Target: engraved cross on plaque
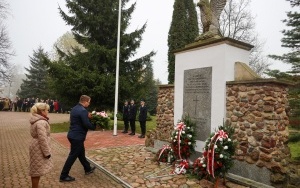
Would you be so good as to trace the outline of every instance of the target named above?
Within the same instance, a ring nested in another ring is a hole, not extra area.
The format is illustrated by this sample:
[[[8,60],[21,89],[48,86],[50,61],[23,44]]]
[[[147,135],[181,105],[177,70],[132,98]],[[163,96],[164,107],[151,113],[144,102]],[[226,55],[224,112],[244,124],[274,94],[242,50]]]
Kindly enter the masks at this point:
[[[195,114],[196,116],[197,106],[197,102],[200,100],[197,99],[197,95],[195,100],[192,100],[196,102],[195,107]]]

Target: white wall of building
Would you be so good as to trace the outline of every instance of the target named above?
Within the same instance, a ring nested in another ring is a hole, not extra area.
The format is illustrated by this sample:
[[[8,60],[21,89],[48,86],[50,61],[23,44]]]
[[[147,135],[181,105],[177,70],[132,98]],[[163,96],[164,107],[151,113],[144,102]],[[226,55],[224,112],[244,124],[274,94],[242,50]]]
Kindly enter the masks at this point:
[[[208,67],[212,67],[212,86],[211,109],[211,132],[214,132],[218,127],[218,126],[222,125],[226,115],[226,81],[234,81],[234,68],[235,62],[242,62],[248,64],[249,60],[249,51],[244,49],[239,48],[223,42],[217,45],[214,45],[196,48],[189,50],[181,52],[175,53],[175,92],[174,115],[174,125],[176,125],[177,121],[181,119],[183,113],[183,104],[184,72],[185,70]],[[201,151],[204,146],[204,142],[200,141],[197,141],[196,151]]]

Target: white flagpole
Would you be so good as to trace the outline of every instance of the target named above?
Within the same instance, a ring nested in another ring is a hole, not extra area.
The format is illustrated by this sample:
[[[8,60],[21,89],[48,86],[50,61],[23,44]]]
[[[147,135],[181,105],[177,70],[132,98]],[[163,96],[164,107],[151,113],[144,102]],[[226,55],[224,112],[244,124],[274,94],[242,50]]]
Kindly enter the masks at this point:
[[[116,76],[115,93],[115,98],[114,115],[114,126],[113,135],[116,136],[117,136],[117,120],[118,102],[118,98],[119,80],[119,63],[120,45],[120,39],[121,15],[121,0],[119,0],[119,6],[118,23],[118,29],[117,46],[117,50],[116,67]]]

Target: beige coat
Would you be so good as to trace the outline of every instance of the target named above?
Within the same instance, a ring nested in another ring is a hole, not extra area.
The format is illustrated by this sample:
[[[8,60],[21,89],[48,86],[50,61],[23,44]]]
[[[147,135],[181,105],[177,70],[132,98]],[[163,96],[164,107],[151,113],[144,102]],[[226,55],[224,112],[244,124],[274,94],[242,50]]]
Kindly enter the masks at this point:
[[[32,137],[30,144],[29,150],[30,160],[29,175],[33,177],[41,176],[47,173],[52,169],[53,165],[52,158],[53,156],[50,157],[50,159],[45,158],[46,156],[51,155],[50,136],[50,126],[46,118],[37,114],[34,114],[30,119],[30,133]]]
[[[5,99],[4,102],[3,110],[9,110],[10,104],[10,103],[9,99]],[[2,109],[1,108],[1,110],[2,110]]]

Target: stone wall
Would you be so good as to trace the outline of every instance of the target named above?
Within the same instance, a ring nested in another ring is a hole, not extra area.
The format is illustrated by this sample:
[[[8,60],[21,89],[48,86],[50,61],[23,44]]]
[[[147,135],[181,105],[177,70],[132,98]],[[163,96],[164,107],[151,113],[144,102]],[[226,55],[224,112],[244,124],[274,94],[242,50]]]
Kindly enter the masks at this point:
[[[263,80],[247,81],[237,81],[227,82],[226,111],[226,122],[232,125],[235,129],[235,138],[239,143],[236,150],[235,162],[236,170],[236,174],[265,184],[280,187],[286,183],[287,179],[286,175],[287,171],[288,160],[290,157],[290,152],[287,144],[289,132],[287,126],[289,125],[288,110],[288,84],[268,79]],[[170,135],[174,128],[174,118],[173,114],[174,102],[174,85],[163,85],[159,87],[157,113],[157,125],[156,130],[148,131],[146,141],[146,146],[154,147],[154,141],[157,140],[169,142]]]
[[[276,81],[260,80],[262,81],[242,82],[227,82],[226,118],[226,122],[235,128],[235,138],[239,143],[236,150],[236,157],[239,168],[244,165],[244,169],[247,169],[247,164],[255,165],[260,172],[264,171],[268,168],[269,176],[263,179],[270,182],[263,182],[278,187],[286,182],[286,177],[288,161],[290,157],[290,152],[287,144],[289,132],[288,131],[289,119],[287,114],[288,106],[288,101],[287,97],[288,93],[287,85]],[[256,173],[258,178],[262,177],[261,173]],[[255,176],[250,178],[255,180]],[[256,174],[253,171],[251,175]]]
[[[156,118],[157,116],[157,122],[156,129],[147,132],[147,135],[145,143],[146,146],[154,147],[154,140],[167,141],[167,143],[170,139],[171,134],[174,129],[174,85],[161,85],[159,87],[156,112],[157,110]]]

